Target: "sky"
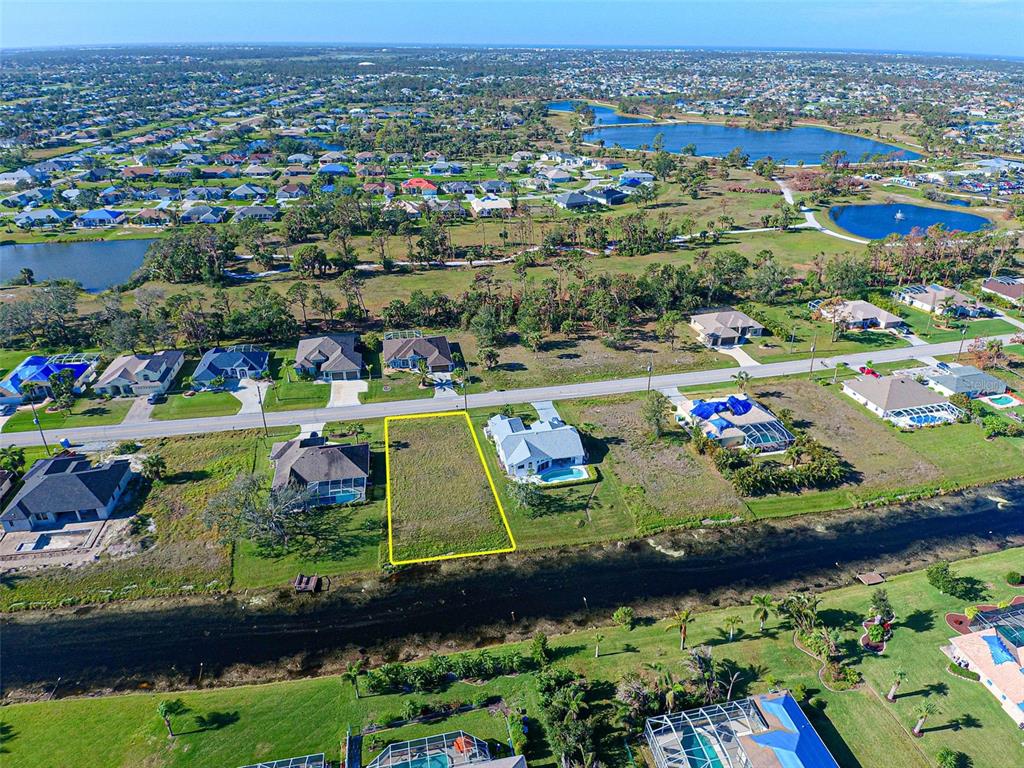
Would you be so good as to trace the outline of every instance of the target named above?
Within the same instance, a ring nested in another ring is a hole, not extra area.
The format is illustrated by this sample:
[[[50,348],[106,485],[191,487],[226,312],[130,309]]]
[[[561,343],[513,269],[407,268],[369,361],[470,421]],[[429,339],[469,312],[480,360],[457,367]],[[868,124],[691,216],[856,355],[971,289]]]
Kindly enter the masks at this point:
[[[674,46],[909,51],[1024,57],[1024,0],[201,0],[0,0],[0,49],[28,47],[106,45],[141,43],[268,42],[512,45]]]

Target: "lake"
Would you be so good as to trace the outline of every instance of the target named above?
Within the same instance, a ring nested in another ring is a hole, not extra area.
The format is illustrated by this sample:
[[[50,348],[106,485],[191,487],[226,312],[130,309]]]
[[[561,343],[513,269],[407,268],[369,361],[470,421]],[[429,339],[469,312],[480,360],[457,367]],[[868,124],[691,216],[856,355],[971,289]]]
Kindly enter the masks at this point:
[[[588,142],[603,140],[607,148],[616,144],[625,149],[636,149],[643,145],[652,145],[657,134],[663,134],[664,149],[678,154],[688,144],[695,144],[697,156],[724,157],[737,146],[750,157],[751,162],[769,156],[778,161],[790,165],[802,163],[809,165],[820,164],[823,153],[844,150],[850,162],[859,162],[864,155],[892,155],[907,160],[919,158],[919,154],[868,138],[840,133],[817,127],[802,126],[778,130],[758,130],[714,124],[694,123],[674,123],[642,126],[615,126],[587,131],[583,139]]]
[[[869,239],[882,239],[893,233],[907,236],[914,228],[923,230],[936,224],[941,224],[950,231],[975,232],[993,226],[989,220],[976,214],[909,204],[867,204],[863,205],[840,205],[830,208],[829,217],[836,224],[852,234]]]
[[[136,239],[132,240],[108,241],[56,242],[6,245],[0,246],[0,283],[5,283],[17,277],[22,268],[32,268],[36,280],[69,279],[80,282],[86,291],[97,292],[124,283],[142,265],[143,259],[152,239]]]
[[[35,684],[49,688],[61,677],[63,694],[108,686],[129,690],[164,675],[193,682],[201,668],[209,680],[234,664],[273,665],[302,652],[308,654],[309,674],[332,655],[353,648],[399,647],[449,641],[464,646],[478,646],[510,636],[528,636],[538,624],[569,629],[605,620],[617,606],[652,602],[665,610],[689,598],[712,606],[718,600],[747,602],[749,593],[812,587],[819,590],[851,583],[856,573],[874,569],[890,573],[923,567],[938,556],[978,554],[1024,544],[1024,481],[1014,481],[896,506],[757,522],[745,525],[663,534],[644,541],[467,561],[456,567],[420,566],[404,569],[364,591],[361,580],[347,585],[343,582],[316,598],[258,608],[243,594],[186,603],[173,599],[138,607],[109,605],[4,616],[2,658],[6,689]]]
[[[590,104],[597,125],[612,125],[627,124],[650,123],[648,118],[626,116],[609,107],[595,104]],[[580,101],[563,100],[548,103],[548,110],[559,112],[571,112]]]

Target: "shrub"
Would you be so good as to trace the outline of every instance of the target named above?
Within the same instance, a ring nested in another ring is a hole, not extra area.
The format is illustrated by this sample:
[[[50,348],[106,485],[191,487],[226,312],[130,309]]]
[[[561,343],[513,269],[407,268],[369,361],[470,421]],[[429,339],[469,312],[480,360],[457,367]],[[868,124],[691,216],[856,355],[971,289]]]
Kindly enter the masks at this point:
[[[1011,585],[1017,586],[1021,584],[1024,579],[1020,572],[1010,570],[1006,575],[1006,581]]]
[[[631,630],[635,627],[635,614],[633,608],[629,606],[621,606],[615,610],[612,616],[613,621],[618,625]]]
[[[950,661],[946,669],[952,674],[956,676],[967,680],[976,681],[980,681],[980,676],[976,673],[968,669],[966,669]]]
[[[531,656],[534,661],[539,667],[544,668],[549,664],[552,658],[552,652],[549,645],[547,636],[541,632],[537,632],[533,637],[531,645]]]
[[[875,623],[870,626],[867,633],[870,642],[876,645],[880,645],[885,639],[885,630],[882,624]]]

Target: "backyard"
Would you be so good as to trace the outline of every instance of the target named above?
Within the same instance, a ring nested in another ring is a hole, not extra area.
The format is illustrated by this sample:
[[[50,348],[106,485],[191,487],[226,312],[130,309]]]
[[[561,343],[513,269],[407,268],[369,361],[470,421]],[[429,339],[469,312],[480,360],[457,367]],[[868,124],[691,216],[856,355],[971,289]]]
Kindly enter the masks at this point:
[[[394,564],[515,550],[515,544],[486,468],[483,463],[469,417],[462,412],[406,417],[390,417],[385,420],[385,439],[387,446],[389,557]]]

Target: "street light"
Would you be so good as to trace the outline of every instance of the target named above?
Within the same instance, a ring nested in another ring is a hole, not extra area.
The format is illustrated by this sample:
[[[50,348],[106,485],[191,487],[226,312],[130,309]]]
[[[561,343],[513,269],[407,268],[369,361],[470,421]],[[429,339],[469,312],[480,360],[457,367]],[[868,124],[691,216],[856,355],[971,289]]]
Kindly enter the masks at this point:
[[[34,398],[37,391],[37,387],[32,387],[29,393],[29,401],[33,416],[33,422],[37,427],[43,444],[48,456],[52,455],[50,449],[45,437],[44,431],[39,420],[35,406]]]
[[[967,331],[967,327],[965,326],[961,328],[961,339],[956,357],[956,362],[959,362],[964,344]]]
[[[653,353],[647,366],[648,379],[647,382],[647,392],[650,392],[651,388],[653,369]]]
[[[269,437],[269,433],[265,414],[264,403],[262,395],[262,391],[258,382],[256,382],[256,386],[261,416],[262,419],[265,437]],[[274,385],[272,381],[267,388],[268,392]]]

